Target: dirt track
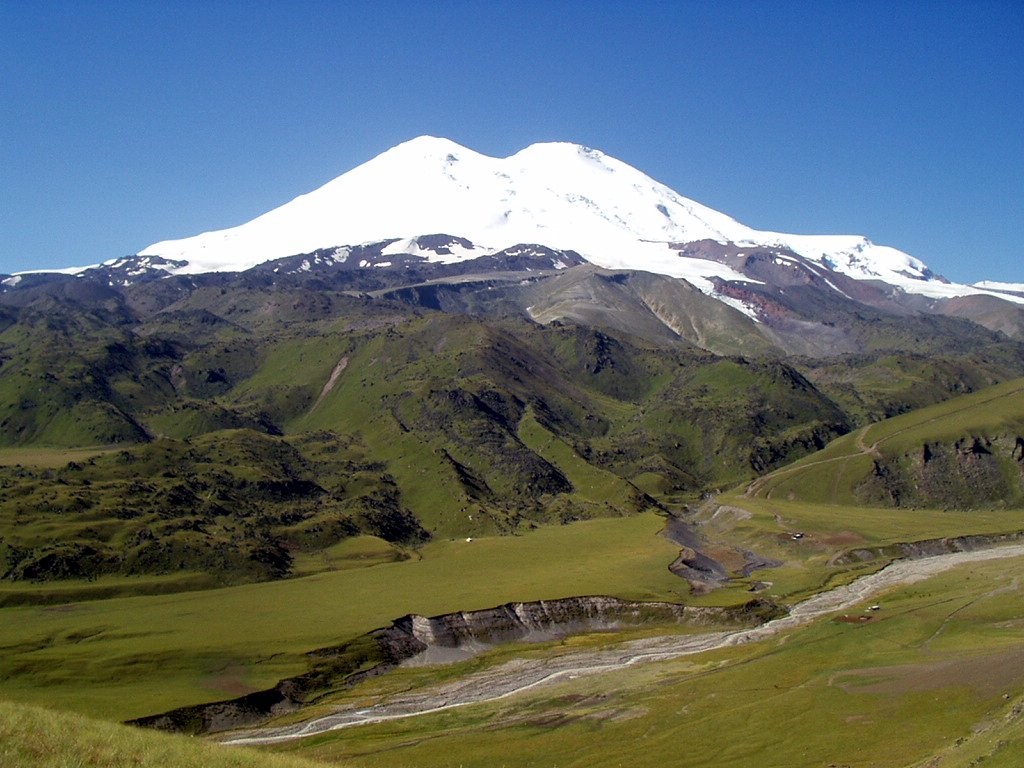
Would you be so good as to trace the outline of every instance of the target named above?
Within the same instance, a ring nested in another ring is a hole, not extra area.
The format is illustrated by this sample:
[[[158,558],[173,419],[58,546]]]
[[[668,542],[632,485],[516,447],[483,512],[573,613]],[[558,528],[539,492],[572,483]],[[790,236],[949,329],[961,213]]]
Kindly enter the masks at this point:
[[[707,633],[695,636],[669,636],[644,639],[594,651],[571,653],[543,660],[518,659],[477,673],[455,682],[398,697],[364,709],[346,710],[288,727],[261,729],[238,734],[222,742],[226,744],[265,744],[290,740],[347,727],[432,713],[483,702],[498,700],[557,680],[619,669],[644,662],[676,658],[724,647],[755,642],[808,623],[818,617],[849,608],[891,587],[917,582],[964,563],[1001,558],[1024,556],[1024,545],[1014,545],[967,552],[950,553],[922,559],[898,561],[880,571],[813,597],[793,607],[789,615],[749,630]]]
[[[913,429],[917,429],[926,424],[946,420],[958,413],[1008,397],[1014,397],[1024,393],[1024,386],[1011,391],[988,397],[984,400],[972,401],[953,411],[946,411],[935,417],[912,424],[902,429],[890,433],[869,445],[865,442],[868,431],[876,424],[870,424],[859,429],[856,434],[855,445],[858,452],[785,467],[758,478],[749,483],[744,493],[747,497],[760,495],[765,488],[778,478],[799,473],[810,467],[828,463],[845,462],[859,455],[867,454],[878,460],[883,456],[877,448],[880,444]],[[764,497],[771,499],[774,488],[768,487]]]

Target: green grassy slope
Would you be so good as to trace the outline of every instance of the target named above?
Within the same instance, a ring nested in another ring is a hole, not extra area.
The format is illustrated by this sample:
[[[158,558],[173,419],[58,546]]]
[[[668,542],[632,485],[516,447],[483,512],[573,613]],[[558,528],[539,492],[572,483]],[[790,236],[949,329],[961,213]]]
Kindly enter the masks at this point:
[[[64,707],[121,719],[256,690],[304,669],[306,650],[337,644],[407,612],[431,614],[489,606],[508,601],[593,593],[693,601],[684,583],[666,571],[677,547],[655,535],[663,520],[652,514],[541,528],[519,537],[438,538],[420,549],[421,559],[387,563],[394,550],[380,540],[349,538],[350,545],[297,553],[301,568],[328,569],[305,578],[180,594],[0,609],[0,693],[9,700]],[[836,628],[830,624],[766,654],[738,650],[648,676],[615,676],[595,693],[569,688],[553,697],[459,713],[314,740],[301,748],[317,756],[374,764],[385,756],[428,766],[458,753],[469,764],[491,764],[497,754],[507,754],[509,766],[536,758],[518,755],[515,746],[525,739],[556,766],[626,758],[613,749],[604,756],[588,751],[587,739],[606,738],[616,745],[652,733],[652,755],[668,755],[669,744],[710,734],[718,749],[691,747],[695,765],[741,764],[770,755],[769,765],[811,765],[826,757],[857,764],[854,746],[869,730],[861,711],[882,711],[903,739],[916,732],[907,762],[955,747],[939,739],[939,732],[968,732],[972,724],[1002,717],[1001,737],[970,742],[981,752],[996,755],[1020,734],[1010,708],[1016,688],[994,693],[951,685],[921,696],[912,687],[880,704],[856,697],[880,675],[931,676],[935,641],[924,642],[919,632],[953,642],[938,663],[985,672],[988,654],[1000,668],[1013,662],[991,632],[975,638],[976,626],[952,627],[961,619],[1005,629],[1019,605],[992,601],[1008,590],[987,570],[985,580],[961,592],[941,581],[922,603],[909,591],[906,612],[864,647],[875,625]],[[1020,528],[1019,510],[928,512],[804,503],[766,492],[763,497],[722,496],[718,503],[744,508],[709,517],[705,531],[784,562],[700,599],[727,605],[747,599],[752,581],[768,581],[767,597],[789,601],[882,564],[837,564],[833,557],[853,548],[970,533],[998,533]],[[180,444],[161,440],[128,455],[164,466],[163,450],[190,450],[193,469],[218,472],[221,485],[235,489],[310,470],[310,458],[359,461],[375,438],[365,430],[340,443],[317,433],[282,438],[253,433],[219,433]],[[624,478],[585,458],[584,441],[558,435],[574,413],[542,412],[531,402],[514,421],[514,437],[568,480],[581,510],[611,499],[618,510],[638,493]],[[868,428],[876,450],[958,435],[961,427],[1002,429],[1021,381],[940,406],[915,420],[905,416]],[[0,596],[50,592],[47,602],[123,587],[102,581],[0,586]],[[732,375],[697,379],[705,406],[758,382],[740,362],[724,361]],[[623,385],[608,377],[595,401],[604,405],[610,433],[640,413],[638,405],[606,394]],[[112,462],[107,483],[135,474],[115,450],[96,457],[94,463]],[[806,756],[763,736],[773,723],[799,738]],[[658,726],[687,711],[692,701],[706,714],[690,725]],[[849,725],[836,751],[815,733]],[[479,391],[479,400],[500,424],[502,401]],[[852,458],[840,442],[816,458],[828,461]],[[831,677],[815,671],[836,659],[857,659],[858,666],[838,666]],[[678,386],[679,378],[652,377],[652,392]],[[877,761],[893,743],[883,740],[864,759]],[[45,454],[32,471],[66,473],[68,467],[48,468]],[[721,747],[734,732],[745,746]],[[779,693],[755,683],[780,680]],[[371,407],[371,397],[339,401]],[[799,393],[800,378],[779,379]],[[424,418],[418,411],[399,411],[399,418]],[[347,568],[364,556],[374,567]],[[821,704],[821,723],[807,712]],[[750,704],[768,697],[773,708]],[[966,608],[943,613],[953,602]],[[928,659],[910,652],[922,646]],[[925,672],[904,673],[907,664]],[[800,467],[818,467],[810,457]]]
[[[246,284],[237,291],[168,283],[150,289],[179,293],[162,303],[147,295],[47,296],[14,312],[0,337],[0,570],[0,697],[122,719],[246,693],[305,669],[309,650],[341,643],[410,611],[428,615],[530,599],[604,593],[633,598],[735,604],[760,580],[769,599],[792,600],[881,565],[841,560],[852,549],[971,533],[1000,533],[1020,529],[1016,441],[1023,423],[1021,381],[864,428],[752,486],[752,497],[722,495],[703,517],[707,534],[783,562],[699,598],[666,569],[679,550],[657,534],[664,520],[644,510],[748,479],[816,449],[862,420],[979,386],[1014,369],[1014,360],[988,360],[983,370],[896,353],[800,369],[775,360],[718,357],[679,343],[648,343],[608,329],[451,315],[331,291]],[[610,680],[595,692],[581,682],[554,696],[464,713],[312,742],[319,755],[358,755],[369,765],[396,758],[428,766],[464,754],[466,764],[492,764],[506,749],[510,766],[535,759],[514,749],[526,742],[553,764],[629,762],[646,734],[661,765],[684,745],[696,764],[716,764],[711,744],[734,763],[798,765],[801,759],[852,761],[874,722],[858,719],[877,710],[914,744],[909,761],[953,748],[937,737],[992,720],[1007,725],[972,743],[986,755],[1019,738],[1020,726],[1000,698],[970,685],[881,696],[862,680],[901,674],[939,648],[957,663],[983,673],[972,648],[1018,669],[999,643],[1018,640],[1010,583],[987,571],[969,586],[936,581],[935,592],[905,592],[901,620],[854,627],[816,626],[787,648],[749,649]],[[894,500],[960,507],[964,490],[987,487],[984,509],[926,510],[864,506]],[[919,465],[930,462],[955,483],[911,486]],[[849,725],[841,751],[831,754],[820,733]],[[864,752],[864,760],[882,761],[895,736]],[[262,579],[277,581],[189,592],[181,591]]]
[[[850,426],[845,414],[793,368],[776,361],[721,358],[680,345],[661,346],[567,323],[542,327],[512,318],[489,322],[322,291],[274,291],[258,286],[227,293],[212,286],[186,291],[156,314],[139,312],[113,295],[46,298],[25,308],[0,336],[0,389],[4,440],[22,445],[6,450],[0,476],[0,566],[10,579],[67,578],[67,584],[5,583],[0,600],[8,605],[175,591],[347,567],[354,561],[339,550],[367,533],[389,540],[370,559],[379,563],[407,556],[426,531],[437,539],[529,530],[532,525],[604,515],[634,514],[652,505],[644,492],[668,499],[735,482],[814,448]],[[67,444],[127,439],[148,441],[83,455],[40,449],[50,439]],[[774,577],[793,591],[816,582],[797,569]],[[80,408],[105,415],[101,430],[90,420],[65,424]],[[195,665],[183,675],[195,687]]]
[[[612,505],[579,492],[565,472],[526,441],[520,426],[526,412],[586,464],[658,493],[687,494],[733,482],[807,450],[850,427],[841,413],[796,372],[778,362],[718,358],[680,343],[652,343],[562,323],[545,328],[511,316],[490,321],[309,288],[275,289],[260,285],[184,287],[180,281],[150,289],[169,292],[158,312],[138,294],[79,295],[90,286],[74,284],[33,298],[0,334],[0,441],[20,451],[53,445],[55,458],[70,446],[117,443],[133,477],[118,471],[116,461],[98,458],[81,472],[50,459],[52,474],[35,467],[12,467],[1,480],[12,490],[0,504],[0,567],[9,579],[205,569],[224,546],[279,554],[224,560],[214,579],[239,581],[290,572],[284,552],[329,547],[359,531],[411,542],[417,525],[437,536],[478,536],[548,521],[641,511],[651,503],[637,494],[618,495]],[[287,437],[298,456],[289,468],[259,452],[207,451],[210,444],[229,446],[247,431]],[[310,498],[276,498],[258,505],[237,484],[253,480],[278,483],[313,482],[324,491],[314,505]],[[332,432],[337,463],[303,436]],[[125,541],[143,521],[152,540]],[[376,485],[350,479],[351,472],[376,473]],[[408,517],[402,534],[388,535],[388,523]],[[113,520],[132,519],[127,534],[115,534]],[[237,477],[240,463],[255,477]],[[140,482],[143,496],[128,491]],[[146,557],[131,555],[141,545]]]
[[[310,768],[323,764],[299,757],[262,754],[253,750],[227,748],[182,736],[174,736],[91,719],[78,715],[0,701],[0,766],[15,768],[123,768],[128,765],[143,768],[246,768],[257,765],[266,768]]]
[[[835,504],[869,504],[883,506],[951,506],[961,508],[996,505],[1019,506],[1024,499],[1024,380],[1019,379],[864,427],[831,443],[827,448],[750,484],[750,496]]]
[[[815,385],[835,402],[856,422],[865,424],[909,412],[960,395],[976,391],[1020,375],[1012,372],[1018,368],[1021,352],[1017,346],[986,343],[958,350],[941,349],[926,353],[911,346],[907,352],[881,352],[815,360],[801,359],[799,367]]]
[[[203,573],[209,582],[227,583],[294,574],[294,562],[357,534],[372,534],[406,545],[426,538],[510,533],[547,522],[636,513],[657,503],[643,493],[676,496],[727,486],[811,450],[850,427],[843,413],[792,368],[778,361],[719,358],[680,343],[657,344],[570,324],[542,326],[514,317],[486,320],[325,291],[257,287],[193,288],[155,314],[139,314],[116,295],[103,293],[99,308],[65,296],[46,296],[19,310],[17,322],[0,332],[0,440],[16,464],[18,452],[53,445],[51,459],[0,469],[0,576],[21,579]],[[66,447],[102,441],[121,445],[108,455],[60,464]],[[609,498],[597,498],[608,483],[617,488]]]
[[[4,495],[0,502],[0,570],[8,579],[33,581],[113,575],[205,573],[212,584],[278,577],[292,572],[295,557],[328,547],[349,536],[374,533],[399,544],[416,544],[428,535],[399,503],[394,484],[378,464],[364,459],[358,442],[331,434],[309,433],[289,441],[249,430],[218,431],[187,441],[161,439],[145,445],[70,461],[60,468],[13,466],[0,467]]]

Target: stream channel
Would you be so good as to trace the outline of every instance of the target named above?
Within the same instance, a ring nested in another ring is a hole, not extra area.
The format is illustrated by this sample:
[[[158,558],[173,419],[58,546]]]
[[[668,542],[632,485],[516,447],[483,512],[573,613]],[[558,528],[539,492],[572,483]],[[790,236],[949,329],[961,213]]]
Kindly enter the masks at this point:
[[[533,688],[566,679],[625,668],[637,664],[680,657],[759,641],[807,624],[819,617],[850,608],[889,588],[915,583],[962,564],[994,559],[1024,556],[1024,543],[971,551],[955,552],[916,559],[897,561],[879,571],[814,596],[794,606],[787,615],[749,629],[646,638],[596,650],[575,652],[545,659],[517,659],[472,674],[462,679],[416,692],[406,693],[368,708],[345,709],[299,724],[237,733],[221,743],[244,745],[268,744],[296,739],[343,728],[434,713],[464,706],[503,699]]]

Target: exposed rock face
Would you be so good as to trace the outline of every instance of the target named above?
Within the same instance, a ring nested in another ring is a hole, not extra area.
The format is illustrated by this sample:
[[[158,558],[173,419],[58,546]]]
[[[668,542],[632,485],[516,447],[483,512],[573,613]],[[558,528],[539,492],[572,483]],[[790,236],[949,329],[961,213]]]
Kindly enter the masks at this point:
[[[924,540],[913,542],[904,542],[872,548],[859,548],[842,553],[831,560],[829,565],[842,565],[884,557],[915,559],[955,552],[968,552],[993,546],[1024,541],[1024,530],[1009,533],[988,535],[982,534]]]
[[[923,444],[919,450],[896,456],[887,456],[876,460],[872,474],[857,486],[857,493],[867,503],[880,503],[895,507],[938,506],[962,509],[991,505],[1018,505],[1024,497],[1024,437],[1012,434],[992,437],[971,435],[952,442],[931,442]]]
[[[434,663],[471,656],[490,646],[510,642],[536,642],[578,633],[610,630],[650,623],[666,624],[671,623],[709,624],[737,619],[718,608],[700,608],[663,602],[635,602],[600,596],[507,604],[478,611],[453,613],[429,618],[417,615],[408,615],[395,621],[390,628],[377,630],[372,634],[394,660],[410,663]]]
[[[702,593],[706,592],[729,581],[730,575],[722,564],[694,548],[684,547],[674,562],[669,566],[669,570],[674,574],[688,581],[695,592]]]
[[[508,604],[477,611],[451,613],[432,617],[408,615],[394,621],[390,627],[377,629],[342,646],[311,652],[311,670],[304,675],[280,681],[274,688],[230,700],[177,709],[166,713],[132,720],[133,724],[173,731],[197,733],[215,732],[252,725],[272,716],[296,710],[328,690],[352,684],[402,663],[434,663],[464,658],[495,644],[516,641],[539,641],[581,632],[607,630],[644,624],[685,623],[695,625],[757,625],[783,614],[783,610],[769,601],[756,600],[731,608],[685,606],[666,602],[637,602],[602,596],[593,596]]]

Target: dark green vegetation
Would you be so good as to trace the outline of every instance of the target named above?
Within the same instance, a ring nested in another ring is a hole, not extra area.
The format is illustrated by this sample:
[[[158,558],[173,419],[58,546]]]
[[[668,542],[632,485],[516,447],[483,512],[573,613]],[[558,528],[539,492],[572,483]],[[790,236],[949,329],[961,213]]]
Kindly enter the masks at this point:
[[[881,420],[943,401],[952,396],[974,392],[1006,378],[997,372],[1015,369],[1014,356],[1004,357],[1009,349],[996,344],[983,346],[983,354],[979,356],[964,348],[958,355],[946,352],[844,356],[836,358],[805,361],[807,376],[857,422],[862,424]]]
[[[861,431],[798,464],[765,477],[763,493],[745,497],[742,490],[695,507],[687,518],[699,527],[707,553],[724,563],[734,580],[702,596],[691,595],[688,585],[667,570],[679,548],[656,534],[665,521],[655,513],[598,519],[567,526],[542,526],[518,536],[488,536],[468,541],[437,536],[404,560],[409,551],[376,537],[354,536],[324,550],[294,551],[293,570],[306,577],[197,592],[52,605],[87,598],[181,589],[177,576],[121,578],[117,576],[41,583],[8,582],[0,586],[0,600],[9,605],[0,624],[0,677],[6,697],[44,704],[52,702],[124,719],[268,688],[282,678],[308,670],[307,652],[345,643],[408,612],[429,615],[491,607],[500,603],[592,594],[728,606],[751,600],[750,589],[761,583],[758,595],[785,604],[879,567],[900,552],[897,545],[974,534],[996,537],[1024,529],[1019,507],[955,510],[906,509],[793,501],[771,488],[793,477],[793,494],[811,494],[820,475],[803,475],[802,467],[821,467]],[[1001,401],[1011,400],[1020,381],[945,403],[915,421],[910,414],[868,428],[874,440],[898,435],[914,441],[955,442],[960,435],[1005,428],[1013,423]],[[564,475],[595,498],[627,498],[636,491],[612,472],[598,471],[527,414],[519,426],[523,441],[566,470]],[[737,550],[748,550],[780,564],[743,575]],[[260,435],[267,451],[285,466],[292,440]],[[219,435],[191,441],[210,450],[226,450]],[[166,440],[139,447],[137,452],[160,451],[180,443]],[[121,468],[119,449],[94,459]],[[240,463],[239,454],[224,454],[223,467]],[[87,472],[88,461],[76,455],[82,469],[49,472]],[[880,553],[867,559],[845,555],[859,551]]]
[[[128,450],[119,450],[81,461],[70,461],[61,469],[0,466],[0,483],[4,490],[0,527],[9,532],[0,548],[0,562],[6,562],[8,579],[42,580],[184,571],[209,573],[211,580],[234,581],[279,577],[292,571],[295,556],[323,549],[347,537],[373,533],[395,543],[414,544],[428,537],[414,517],[398,503],[396,485],[379,464],[365,460],[359,447],[334,435],[307,433],[291,442],[249,430],[221,430],[186,441],[165,438]]]
[[[364,634],[410,612],[430,616],[525,601],[595,594],[733,609],[759,597],[771,610],[882,567],[891,557],[928,551],[968,534],[1002,540],[1023,529],[1024,344],[956,318],[833,301],[804,287],[750,288],[739,299],[762,302],[775,324],[759,324],[677,280],[580,266],[546,273],[498,261],[479,274],[425,265],[288,276],[263,267],[243,274],[167,278],[123,286],[87,279],[29,278],[0,297],[0,697],[124,720],[270,689],[281,679],[301,677],[314,708],[438,682],[524,654],[552,654],[616,641],[606,634],[500,649],[455,667],[400,671],[348,688],[345,678],[383,660]],[[890,764],[896,749],[904,763],[1004,757],[1021,739],[1020,680],[988,672],[1019,667],[1019,605],[1010,568],[989,565],[885,596],[883,612],[868,622],[818,622],[785,639],[558,685],[497,703],[295,743],[289,749],[360,764],[665,764],[682,752],[692,765]],[[49,714],[7,706],[0,758],[30,765],[61,761],[68,742],[38,732],[57,727]],[[721,569],[721,581],[697,590],[667,569],[680,549],[658,533],[671,513],[695,527],[696,546]],[[70,741],[137,744],[128,732],[66,720]],[[167,754],[138,743],[143,763],[211,762],[170,740]],[[84,766],[116,763],[121,746],[88,752]]]
[[[282,542],[296,578],[174,594],[70,602],[81,598],[208,586],[213,579],[260,579],[274,575],[235,538],[231,547],[248,554],[224,570],[200,560],[126,579],[117,568],[98,578],[0,584],[0,597],[9,605],[0,616],[0,689],[4,698],[124,719],[262,689],[316,665],[314,649],[341,645],[359,651],[357,636],[408,612],[431,615],[522,600],[593,594],[728,606],[747,602],[755,585],[766,599],[787,603],[882,566],[896,544],[976,533],[996,536],[1022,528],[1019,506],[986,502],[983,509],[939,510],[863,506],[843,473],[803,474],[833,458],[857,467],[867,448],[879,452],[923,443],[953,446],[965,436],[1011,434],[1016,428],[1019,381],[859,430],[791,468],[780,468],[746,497],[740,490],[691,509],[712,555],[743,547],[782,564],[746,575],[731,567],[732,582],[699,598],[665,568],[679,549],[657,534],[664,519],[651,513],[609,518],[639,498],[652,507],[675,504],[688,486],[671,482],[662,465],[627,474],[631,456],[595,461],[600,440],[640,431],[646,417],[655,435],[673,413],[671,394],[639,401],[615,390],[614,379],[524,402],[503,431],[478,408],[444,410],[451,397],[434,398],[434,411],[393,396],[414,350],[426,332],[498,334],[492,323],[424,313],[390,329],[396,352],[371,332],[360,344],[323,354],[323,381],[347,358],[330,391],[288,420],[273,422],[283,436],[249,427],[165,437],[95,453],[15,447],[4,452],[8,480],[40,504],[84,496],[93,500],[95,540],[121,546],[116,531],[133,523],[115,513],[129,504],[140,512],[139,532],[171,519],[159,503],[174,487],[190,493],[185,512],[190,557],[228,534]],[[822,621],[778,640],[566,683],[496,703],[298,741],[285,748],[336,764],[403,765],[658,764],[684,753],[688,765],[917,765],[958,766],[984,755],[991,765],[1011,765],[1022,738],[1021,682],[1005,671],[1020,668],[1020,603],[1013,560],[966,569],[881,597],[883,608],[868,622]],[[570,488],[518,508],[457,475],[445,488],[461,491],[494,532],[519,509],[518,536],[446,538],[445,500],[413,460],[434,455],[436,476],[449,460],[429,449],[444,443],[453,459],[461,440],[484,435],[516,445],[554,467]],[[796,369],[776,363],[721,358],[670,347],[661,353],[676,363],[650,390],[669,394],[677,384],[712,414],[703,424],[722,441],[729,397],[749,396],[765,372],[777,371],[771,398],[821,396]],[[601,634],[526,649],[504,648],[460,667],[404,671],[346,690],[327,678],[319,695],[371,702],[378,691],[435,683],[476,666],[615,640]],[[50,714],[14,707],[5,742],[20,763],[44,765],[68,743],[45,731],[56,727]],[[412,551],[412,539],[370,537],[381,492],[396,488],[401,507],[436,535]],[[525,324],[517,336],[505,331],[495,366],[534,335],[559,348],[564,362],[594,333],[571,325],[541,330]],[[124,730],[68,721],[69,739],[85,746],[126,740],[146,764],[174,763]],[[297,347],[310,359],[325,337],[291,339],[286,358],[264,358],[245,382],[219,401],[233,408],[267,376],[294,361]],[[583,438],[564,427],[580,406],[577,393],[602,406],[608,431]],[[36,509],[40,548],[46,531],[69,532],[75,513]],[[847,507],[815,502],[813,492],[842,487]],[[300,535],[331,520],[347,527],[320,540]],[[373,383],[346,376],[371,365],[390,371]],[[564,526],[529,525],[574,516],[606,517]],[[108,746],[100,746],[82,765],[110,765]],[[634,361],[659,351],[633,340]],[[752,474],[750,442],[744,472],[718,458],[738,476]],[[158,749],[194,749],[174,740],[154,742]],[[467,386],[494,413],[499,401]],[[842,557],[859,550],[881,553],[872,560]],[[119,484],[152,484],[149,491],[132,494]],[[705,362],[703,366],[678,365],[688,354]],[[313,429],[318,411],[332,422]],[[428,381],[433,368],[411,368]],[[219,493],[203,498],[203,482]],[[569,504],[573,516],[551,514]],[[552,376],[569,363],[542,369]]]
[[[170,278],[122,286],[85,278],[30,278],[0,297],[0,446],[0,576],[17,580],[147,575],[146,592],[277,578],[329,566],[329,549],[357,535],[372,534],[395,545],[387,556],[401,558],[426,538],[520,532],[534,526],[666,508],[780,467],[862,424],[1024,373],[1024,345],[966,321],[934,316],[894,318],[879,310],[821,305],[815,332],[845,324],[835,351],[858,350],[838,358],[782,358],[781,329],[766,329],[678,280],[634,273],[608,273],[584,264],[562,272],[527,272],[510,257],[473,276],[465,264],[276,275],[272,265],[242,273]],[[103,446],[59,461],[64,448]],[[786,326],[792,339],[812,330]]]

